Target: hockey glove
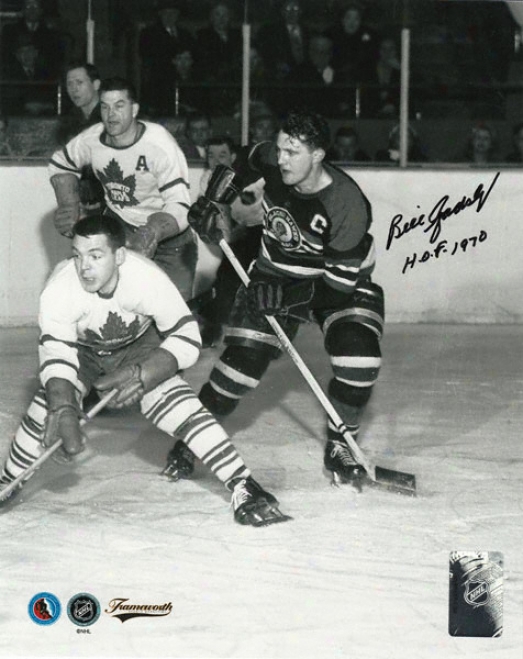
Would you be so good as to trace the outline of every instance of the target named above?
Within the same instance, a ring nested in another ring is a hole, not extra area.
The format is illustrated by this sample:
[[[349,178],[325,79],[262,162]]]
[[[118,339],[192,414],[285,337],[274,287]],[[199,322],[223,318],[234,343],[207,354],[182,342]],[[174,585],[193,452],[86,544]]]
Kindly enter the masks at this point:
[[[81,430],[80,423],[81,413],[75,397],[74,387],[69,381],[58,378],[51,378],[46,385],[46,396],[48,407],[43,440],[43,445],[48,448],[61,438],[63,442],[63,449],[67,456],[73,456],[81,452],[84,448],[86,438]]]
[[[170,213],[160,212],[155,212],[148,216],[147,223],[131,232],[127,232],[126,247],[135,251],[149,258],[153,257],[160,242],[168,238],[176,235],[180,233],[180,229],[177,221]]]
[[[285,282],[254,280],[249,283],[247,292],[250,305],[255,314],[289,316],[304,322],[310,319],[309,305],[314,293],[314,282],[309,280]]]
[[[238,196],[243,186],[241,179],[233,169],[222,164],[215,167],[211,176],[204,196],[199,198],[190,208],[188,218],[191,226],[204,242],[217,244],[223,238],[227,241],[230,235],[230,220],[223,206],[229,206]]]
[[[54,218],[54,223],[55,227],[60,234],[66,237],[72,237],[73,233],[73,229],[80,217],[80,203],[61,206],[55,211]]]
[[[197,200],[191,207],[188,214],[188,220],[191,227],[199,236],[204,243],[213,244],[218,244],[222,238],[226,239],[228,232],[222,211],[218,205],[211,201],[207,197],[201,196]]]
[[[107,406],[118,409],[128,407],[140,402],[144,395],[153,389],[165,380],[175,375],[178,370],[178,362],[172,354],[160,347],[151,352],[147,358],[141,362],[117,368],[113,373],[102,376],[94,384],[95,388],[103,394],[115,388],[118,392]]]

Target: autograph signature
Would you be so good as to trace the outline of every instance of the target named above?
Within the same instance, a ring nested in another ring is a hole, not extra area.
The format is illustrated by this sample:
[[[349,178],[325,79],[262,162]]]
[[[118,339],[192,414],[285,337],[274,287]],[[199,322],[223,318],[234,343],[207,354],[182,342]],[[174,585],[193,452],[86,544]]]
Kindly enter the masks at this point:
[[[444,195],[435,205],[428,215],[423,213],[404,223],[403,214],[398,214],[393,217],[390,224],[386,248],[388,251],[394,240],[398,240],[413,230],[423,226],[423,233],[430,233],[429,241],[433,245],[438,239],[442,230],[442,223],[449,218],[457,215],[466,209],[475,205],[477,214],[481,211],[485,205],[500,175],[498,171],[487,190],[482,182],[476,189],[472,196],[465,195],[453,205],[449,205],[449,195]]]

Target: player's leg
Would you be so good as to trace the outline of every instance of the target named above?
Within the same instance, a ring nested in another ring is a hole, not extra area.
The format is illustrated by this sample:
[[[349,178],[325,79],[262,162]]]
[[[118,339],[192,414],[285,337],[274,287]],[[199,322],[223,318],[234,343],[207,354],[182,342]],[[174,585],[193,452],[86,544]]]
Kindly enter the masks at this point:
[[[198,251],[196,239],[192,230],[189,228],[177,236],[163,241],[159,244],[153,259],[156,264],[164,270],[171,280],[175,284],[185,301],[191,300],[193,296],[193,291],[198,255]]]
[[[361,417],[369,400],[381,367],[381,357],[380,340],[383,329],[384,308],[382,288],[374,284],[366,283],[357,290],[349,308],[335,312],[328,317],[323,324],[325,347],[329,356],[334,375],[329,384],[328,393],[331,401],[355,439],[359,433]],[[354,468],[354,463],[344,439],[329,418],[324,461],[326,468],[332,472],[335,478],[343,481],[357,475],[358,470]]]
[[[16,479],[20,475],[38,459],[44,450],[42,443],[47,413],[47,406],[44,387],[41,387],[34,396],[11,442],[8,454],[0,475],[0,488]]]
[[[225,332],[224,341],[226,348],[213,368],[208,382],[202,387],[199,396],[204,405],[215,415],[221,417],[230,414],[237,406],[242,397],[256,388],[272,360],[278,357],[281,353],[279,342],[264,317],[259,314],[254,313],[247,301],[246,289],[242,287],[238,291],[230,319],[231,323]],[[299,322],[285,317],[280,323],[291,340],[296,334]]]
[[[178,375],[164,382],[143,397],[141,404],[142,413],[158,428],[183,442],[191,451],[225,486],[233,495],[233,503],[235,518],[241,524],[264,525],[284,520],[285,516],[278,510],[276,497],[264,490],[252,477],[251,473],[224,430],[209,411],[204,407],[190,386]]]

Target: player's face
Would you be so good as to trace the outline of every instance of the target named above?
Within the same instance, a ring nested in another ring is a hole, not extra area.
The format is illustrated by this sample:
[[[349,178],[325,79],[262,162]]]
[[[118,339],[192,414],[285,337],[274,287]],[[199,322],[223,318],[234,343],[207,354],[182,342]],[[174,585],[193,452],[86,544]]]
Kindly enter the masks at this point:
[[[97,234],[90,236],[82,236],[76,235],[73,240],[72,248],[76,271],[80,282],[86,292],[110,295],[116,287],[118,280],[118,268],[123,263],[125,256],[125,248],[119,248],[114,252],[105,234]]]
[[[219,164],[221,164],[231,167],[234,161],[234,154],[232,154],[227,144],[223,144],[221,145],[209,145],[207,151],[207,159],[209,168],[212,170]]]
[[[102,92],[100,100],[100,108],[102,120],[106,131],[111,137],[116,138],[123,142],[127,137],[131,138],[135,138],[136,128],[135,122],[139,107],[138,104],[133,102],[126,90],[116,90],[112,91]]]
[[[67,93],[76,107],[81,108],[88,105],[93,102],[97,95],[97,89],[99,85],[99,81],[92,81],[84,68],[79,68],[71,70],[67,73],[66,82]]]
[[[211,134],[211,130],[208,121],[201,119],[203,120],[196,120],[191,122],[188,128],[188,134],[190,139],[198,146],[205,146],[206,141],[208,140]]]
[[[277,140],[278,164],[284,184],[295,187],[298,189],[310,182],[315,175],[315,163],[317,159],[315,156],[315,151],[310,149],[308,146],[298,139],[280,131]]]

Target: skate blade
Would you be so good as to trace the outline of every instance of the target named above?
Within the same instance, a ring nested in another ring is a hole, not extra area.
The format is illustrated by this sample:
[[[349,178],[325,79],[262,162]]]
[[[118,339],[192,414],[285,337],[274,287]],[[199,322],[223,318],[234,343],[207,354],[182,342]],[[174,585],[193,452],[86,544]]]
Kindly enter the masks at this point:
[[[193,474],[189,474],[179,471],[181,470],[176,470],[168,466],[159,473],[160,475],[165,477],[169,482],[177,482],[180,480],[190,480]]]

